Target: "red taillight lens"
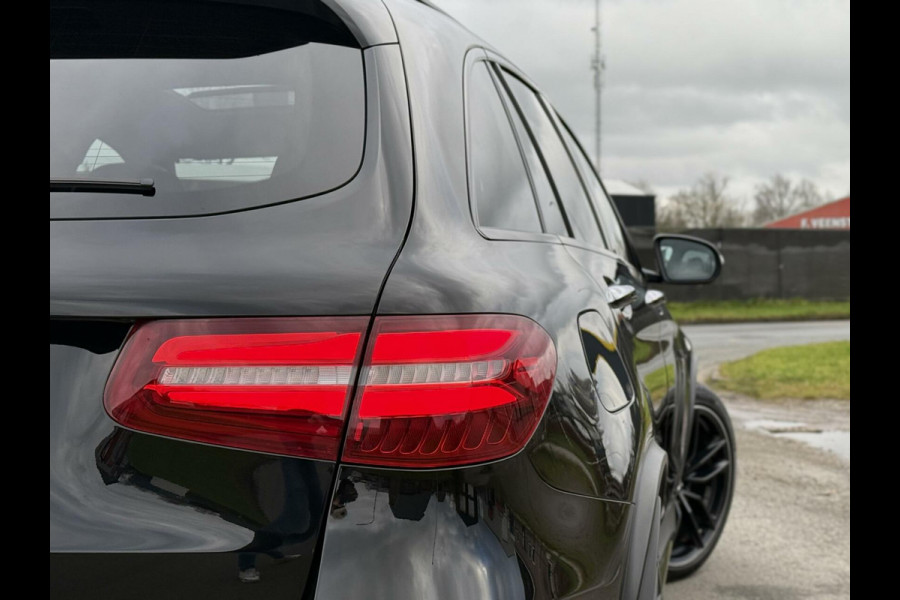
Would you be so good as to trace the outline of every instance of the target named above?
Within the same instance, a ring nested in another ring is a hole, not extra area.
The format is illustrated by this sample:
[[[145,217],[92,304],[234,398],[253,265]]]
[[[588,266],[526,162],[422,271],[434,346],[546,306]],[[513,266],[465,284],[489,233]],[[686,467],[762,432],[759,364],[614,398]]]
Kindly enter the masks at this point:
[[[114,367],[104,395],[104,404],[111,417],[126,427],[157,434],[232,447],[324,459],[336,459],[348,397],[359,360],[361,341],[369,319],[355,318],[286,318],[175,320],[149,322],[133,330]]]
[[[352,414],[343,456],[345,462],[400,467],[443,467],[481,462],[506,457],[520,450],[532,435],[544,411],[551,392],[556,366],[555,348],[548,334],[534,322],[523,317],[500,315],[465,315],[449,317],[377,317]]]
[[[443,467],[487,461],[509,456],[522,448],[534,432],[550,397],[556,366],[555,348],[546,331],[528,318],[503,315],[466,315],[430,317],[380,317],[375,320],[366,360],[361,361],[361,343],[368,318],[265,318],[150,321],[134,329],[116,362],[104,393],[104,404],[111,417],[124,426],[149,433],[231,447],[298,456],[336,460],[356,366],[363,362],[363,371],[351,416],[343,458],[350,463],[405,467]]]

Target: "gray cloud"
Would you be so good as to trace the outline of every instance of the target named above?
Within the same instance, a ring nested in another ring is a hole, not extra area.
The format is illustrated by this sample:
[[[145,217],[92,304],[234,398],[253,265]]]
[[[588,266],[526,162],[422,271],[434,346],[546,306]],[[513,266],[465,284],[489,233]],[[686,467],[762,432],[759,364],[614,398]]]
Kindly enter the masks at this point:
[[[603,0],[601,29],[607,68],[604,79],[603,110],[603,176],[624,179],[647,179],[663,196],[690,185],[701,173],[712,170],[731,176],[733,194],[749,196],[754,186],[776,172],[811,179],[834,196],[850,193],[850,8],[847,0],[755,0],[751,2],[708,0]],[[593,148],[594,125],[592,76],[589,67],[592,48],[593,2],[589,0],[438,0],[438,4],[513,61],[545,91],[588,148]]]

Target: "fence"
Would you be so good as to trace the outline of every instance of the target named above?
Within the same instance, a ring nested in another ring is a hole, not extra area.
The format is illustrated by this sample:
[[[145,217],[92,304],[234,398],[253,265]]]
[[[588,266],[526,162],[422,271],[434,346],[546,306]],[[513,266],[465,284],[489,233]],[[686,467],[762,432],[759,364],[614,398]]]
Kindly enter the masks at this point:
[[[676,301],[741,299],[767,297],[771,298],[848,299],[850,295],[850,231],[755,229],[698,229],[683,232],[715,243],[725,258],[725,264],[719,277],[714,283],[706,285],[660,285],[669,298]],[[652,246],[653,229],[635,227],[630,231],[643,265],[652,268],[655,264]]]

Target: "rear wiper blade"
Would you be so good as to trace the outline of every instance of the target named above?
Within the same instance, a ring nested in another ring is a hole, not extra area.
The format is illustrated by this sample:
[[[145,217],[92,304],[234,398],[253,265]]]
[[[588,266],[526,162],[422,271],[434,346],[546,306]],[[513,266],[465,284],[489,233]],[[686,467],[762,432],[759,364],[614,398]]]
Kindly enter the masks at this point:
[[[156,191],[153,179],[148,178],[139,180],[102,180],[50,178],[50,192],[82,193],[83,192],[137,194],[145,196],[154,196]]]

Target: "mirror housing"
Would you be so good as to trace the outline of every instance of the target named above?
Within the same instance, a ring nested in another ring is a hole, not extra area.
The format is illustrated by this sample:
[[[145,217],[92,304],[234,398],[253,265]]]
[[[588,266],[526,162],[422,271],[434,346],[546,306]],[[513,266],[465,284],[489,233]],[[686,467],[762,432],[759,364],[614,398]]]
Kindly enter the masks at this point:
[[[647,283],[664,283],[662,276],[659,272],[653,270],[645,267],[642,267],[641,271]]]
[[[715,246],[707,241],[696,237],[678,234],[659,234],[654,237],[653,243],[660,275],[663,281],[670,284],[701,284],[710,283],[718,277],[724,263],[724,259]]]

